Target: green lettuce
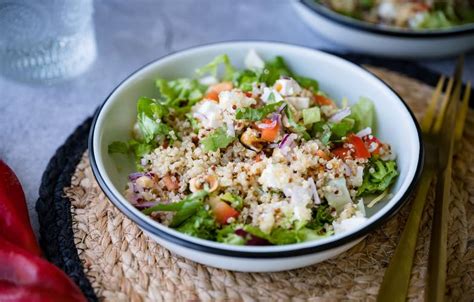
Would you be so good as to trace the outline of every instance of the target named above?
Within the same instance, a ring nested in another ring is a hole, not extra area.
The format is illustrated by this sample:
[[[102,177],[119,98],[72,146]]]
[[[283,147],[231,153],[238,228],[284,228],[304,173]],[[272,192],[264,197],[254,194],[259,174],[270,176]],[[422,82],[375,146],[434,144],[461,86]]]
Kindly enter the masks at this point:
[[[235,209],[239,211],[243,208],[243,200],[240,196],[227,192],[226,193],[219,196],[221,200],[222,200],[228,203]]]
[[[243,229],[247,232],[261,238],[265,239],[271,243],[277,245],[291,244],[314,240],[320,239],[328,236],[330,233],[321,233],[320,230],[313,230],[309,228],[305,227],[287,229],[280,227],[274,228],[269,234],[265,233],[255,226],[249,225],[245,225]]]
[[[234,245],[245,245],[246,241],[244,238],[236,234],[235,233],[236,229],[241,227],[237,225],[231,224],[225,226],[221,229],[217,231],[217,233],[216,240],[219,242]]]
[[[225,54],[216,57],[209,63],[206,65],[198,69],[196,72],[199,76],[201,76],[208,73],[217,78],[218,76],[219,66],[223,65],[224,67],[224,71],[223,80],[230,81],[234,78],[235,69],[231,64],[229,57]]]
[[[272,60],[265,62],[265,66],[260,78],[260,81],[265,82],[268,86],[272,86],[275,82],[283,76],[291,77],[297,81],[302,87],[312,90],[313,92],[317,92],[319,89],[319,85],[317,81],[313,79],[301,76],[294,74],[291,70],[287,65],[284,59],[280,56],[277,56]]]
[[[373,103],[370,99],[361,97],[358,102],[350,107],[351,111],[349,118],[353,119],[355,123],[354,128],[354,132],[357,132],[367,127],[371,127],[373,134],[376,130],[376,124],[375,107]]]
[[[201,140],[201,144],[204,152],[210,152],[210,151],[214,152],[218,150],[218,149],[225,148],[232,143],[235,139],[236,138],[232,136],[228,136],[226,132],[223,128],[219,128],[214,131],[214,132],[210,134],[206,137]]]
[[[300,135],[303,139],[308,140],[311,138],[311,137],[307,131],[306,127],[297,123],[294,118],[293,109],[288,105],[285,109],[287,120],[291,130],[296,133]]]
[[[234,78],[233,82],[235,86],[241,89],[246,92],[251,91],[253,88],[252,84],[255,83],[260,82],[260,79],[261,73],[247,69],[242,71],[234,73]]]
[[[236,114],[236,119],[240,119],[254,121],[259,121],[265,118],[270,114],[276,111],[282,104],[283,106],[283,101],[267,104],[259,108],[252,108],[248,107],[244,108],[238,108]]]
[[[156,146],[157,142],[166,139],[171,143],[177,139],[176,132],[165,122],[165,118],[168,113],[168,109],[156,100],[151,98],[141,97],[137,102],[137,123],[139,131],[135,138],[128,141],[129,142],[117,141],[112,142],[108,147],[108,152],[111,153],[133,154],[137,161],[137,167],[140,168],[139,161],[144,155],[150,153]]]
[[[188,235],[204,239],[211,240],[215,240],[216,236],[217,224],[213,216],[208,209],[206,210],[201,206],[194,215],[191,216],[176,228],[178,231]]]
[[[303,109],[302,113],[303,117],[303,121],[305,125],[307,125],[315,123],[320,121],[321,117],[320,108],[318,107],[313,107],[311,108]]]
[[[313,209],[312,218],[307,224],[306,227],[313,230],[321,231],[323,228],[325,224],[330,224],[334,221],[334,217],[333,217],[331,212],[332,212],[331,208],[326,204],[321,204],[323,205],[319,205],[316,209]]]
[[[291,77],[292,73],[281,56],[277,56],[272,60],[265,62],[265,66],[262,74],[260,80],[265,83],[269,86],[271,86],[282,76],[286,76]]]
[[[157,88],[158,88],[160,96],[159,102],[166,107],[171,108],[177,113],[185,113],[189,111],[192,106],[202,99],[207,88],[207,86],[201,84],[195,79],[182,78],[174,80],[157,79],[155,82]]]
[[[393,160],[387,161],[383,161],[378,159],[371,162],[369,166],[365,169],[364,173],[364,177],[362,185],[358,188],[357,196],[380,193],[386,190],[395,180],[398,175],[396,162]]]

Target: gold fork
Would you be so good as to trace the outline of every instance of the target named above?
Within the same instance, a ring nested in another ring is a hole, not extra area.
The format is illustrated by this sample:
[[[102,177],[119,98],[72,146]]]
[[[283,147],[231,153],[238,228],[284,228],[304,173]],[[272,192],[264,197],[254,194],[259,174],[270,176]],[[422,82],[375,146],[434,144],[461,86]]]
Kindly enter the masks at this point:
[[[466,86],[462,105],[457,115],[457,105],[461,88],[461,80],[463,61],[463,57],[459,57],[454,76],[449,80],[443,97],[441,97],[445,81],[444,77],[440,77],[421,124],[426,154],[424,167],[417,193],[413,202],[411,210],[397,247],[386,271],[378,295],[377,301],[405,301],[407,295],[420,223],[430,185],[437,171],[442,171],[444,185],[436,201],[434,222],[439,222],[439,226],[434,226],[431,245],[429,272],[433,274],[428,281],[427,301],[435,301],[441,291],[444,296],[444,289],[446,269],[446,260],[442,261],[446,256],[446,230],[447,212],[449,192],[451,175],[451,160],[453,140],[461,138],[468,107],[470,84]],[[447,160],[440,161],[441,156]],[[440,261],[437,266],[434,261]],[[432,273],[435,269],[439,273]]]

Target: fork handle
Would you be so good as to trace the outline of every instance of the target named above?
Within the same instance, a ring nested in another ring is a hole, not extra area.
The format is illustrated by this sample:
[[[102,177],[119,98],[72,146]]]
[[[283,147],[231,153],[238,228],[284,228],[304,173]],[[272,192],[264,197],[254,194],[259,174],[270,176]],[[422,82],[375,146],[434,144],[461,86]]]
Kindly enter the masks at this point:
[[[423,172],[417,193],[413,202],[411,210],[399,242],[395,250],[394,254],[386,271],[378,294],[377,301],[391,302],[399,301],[401,302],[406,300],[415,251],[419,227],[429,188],[435,173],[433,169],[427,169]]]

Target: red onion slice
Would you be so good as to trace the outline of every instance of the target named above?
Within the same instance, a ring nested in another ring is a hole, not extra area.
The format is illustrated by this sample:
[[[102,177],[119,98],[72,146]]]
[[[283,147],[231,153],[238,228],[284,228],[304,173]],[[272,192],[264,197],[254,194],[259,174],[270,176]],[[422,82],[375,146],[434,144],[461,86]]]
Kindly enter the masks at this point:
[[[144,174],[146,173],[136,172],[134,173],[129,174],[128,179],[133,182],[134,181],[139,178],[146,175]]]
[[[289,155],[288,154],[288,151],[293,147],[295,139],[298,137],[296,134],[293,133],[285,135],[279,146],[280,152],[285,156]]]
[[[351,114],[351,111],[350,106],[339,111],[332,115],[329,119],[330,122],[334,122],[335,123],[339,122],[343,119]]]
[[[356,133],[357,136],[362,138],[363,137],[364,137],[371,134],[372,133],[372,129],[369,127],[367,127],[363,129]]]

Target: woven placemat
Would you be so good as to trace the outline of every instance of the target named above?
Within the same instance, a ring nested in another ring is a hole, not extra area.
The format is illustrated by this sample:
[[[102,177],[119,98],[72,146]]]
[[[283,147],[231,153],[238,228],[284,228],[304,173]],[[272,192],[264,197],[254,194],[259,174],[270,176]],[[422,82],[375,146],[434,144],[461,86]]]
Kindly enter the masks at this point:
[[[386,266],[393,252],[409,211],[409,203],[382,227],[370,235],[358,245],[338,257],[307,268],[277,273],[237,273],[203,266],[174,255],[158,245],[141,232],[136,225],[121,214],[106,198],[97,185],[91,171],[87,156],[82,153],[85,148],[90,121],[86,121],[55,155],[49,165],[44,177],[37,208],[40,216],[42,243],[48,257],[67,272],[80,286],[90,300],[123,301],[257,301],[301,301],[374,300]],[[474,111],[468,114],[468,122],[461,149],[455,158],[453,183],[449,225],[447,294],[449,299],[455,301],[472,301],[474,297],[474,222],[472,218],[474,211]],[[372,71],[393,87],[408,102],[418,119],[422,116],[425,105],[432,92],[432,87],[411,78],[384,69],[371,67]],[[410,287],[409,300],[423,300],[432,210],[433,189],[430,196],[422,221]],[[67,206],[67,213],[52,223],[54,212],[64,213]],[[71,242],[73,236],[76,249],[62,242]],[[72,157],[65,159],[73,150]]]

